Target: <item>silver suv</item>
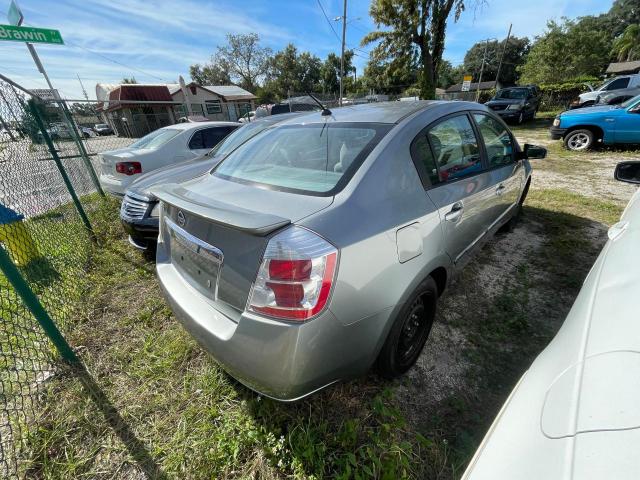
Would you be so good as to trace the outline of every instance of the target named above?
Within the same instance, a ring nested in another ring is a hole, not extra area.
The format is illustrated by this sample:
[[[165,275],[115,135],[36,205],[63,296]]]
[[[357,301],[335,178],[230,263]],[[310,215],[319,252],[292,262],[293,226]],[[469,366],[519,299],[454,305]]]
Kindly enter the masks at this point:
[[[528,190],[531,168],[526,156],[544,157],[546,150],[528,145],[522,152],[506,125],[486,107],[475,103],[418,101],[370,104],[305,114],[265,130],[234,150],[209,174],[186,183],[165,185],[153,191],[162,203],[156,270],[167,299],[186,328],[232,376],[256,391],[280,400],[295,400],[335,382],[365,373],[375,362],[381,375],[392,378],[408,370],[418,357],[430,333],[438,299],[454,273],[487,237],[516,216]]]

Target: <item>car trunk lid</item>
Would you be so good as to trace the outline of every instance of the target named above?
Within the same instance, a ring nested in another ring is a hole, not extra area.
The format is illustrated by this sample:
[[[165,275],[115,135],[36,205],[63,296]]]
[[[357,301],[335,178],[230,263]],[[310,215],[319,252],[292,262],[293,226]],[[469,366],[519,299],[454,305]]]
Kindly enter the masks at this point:
[[[329,206],[334,197],[314,197],[258,188],[208,176],[181,185],[167,184],[152,189],[151,193],[164,202],[163,239],[167,245],[172,263],[176,269],[198,292],[214,302],[221,302],[232,307],[238,315],[244,310],[251,287],[255,279],[263,253],[271,233]]]

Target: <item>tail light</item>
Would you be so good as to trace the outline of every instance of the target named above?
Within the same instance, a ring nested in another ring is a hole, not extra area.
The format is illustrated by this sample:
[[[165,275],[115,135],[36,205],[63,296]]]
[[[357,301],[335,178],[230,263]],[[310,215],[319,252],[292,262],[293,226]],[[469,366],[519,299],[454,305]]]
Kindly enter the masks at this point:
[[[338,253],[336,248],[318,235],[301,227],[294,226],[273,237],[268,244],[248,301],[248,310],[269,316],[289,320],[304,321],[320,313],[327,305],[335,277]]]
[[[141,162],[116,162],[116,171],[121,174],[130,175],[138,174],[142,173]]]

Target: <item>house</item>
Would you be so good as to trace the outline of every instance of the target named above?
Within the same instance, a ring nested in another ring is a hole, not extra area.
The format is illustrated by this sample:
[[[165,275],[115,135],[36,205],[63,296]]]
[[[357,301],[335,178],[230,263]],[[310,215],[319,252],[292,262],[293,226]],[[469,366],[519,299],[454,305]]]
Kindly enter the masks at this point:
[[[456,84],[449,87],[444,91],[439,98],[446,100],[474,100],[478,90],[478,85],[481,94],[487,95],[491,90],[503,87],[498,83],[497,88],[495,80],[485,81],[479,83],[471,83],[469,91],[464,93],[462,90],[462,84]]]
[[[606,74],[614,75],[635,74],[640,73],[640,61],[630,61],[628,62],[622,62],[610,63],[606,71]]]
[[[134,137],[139,137],[159,128],[176,123],[176,119],[173,110],[174,103],[166,85],[148,84],[96,84],[96,97],[99,102],[97,107],[104,119],[119,136]]]
[[[187,100],[190,105],[192,115],[205,117],[210,120],[235,121],[248,112],[255,110],[255,101],[257,97],[249,92],[237,86],[214,86],[208,85],[202,86],[193,82],[186,85],[183,91],[179,84],[171,84],[167,85],[173,101],[178,105],[174,111],[179,118],[188,116],[189,112],[186,106]],[[185,93],[189,99],[185,99]]]

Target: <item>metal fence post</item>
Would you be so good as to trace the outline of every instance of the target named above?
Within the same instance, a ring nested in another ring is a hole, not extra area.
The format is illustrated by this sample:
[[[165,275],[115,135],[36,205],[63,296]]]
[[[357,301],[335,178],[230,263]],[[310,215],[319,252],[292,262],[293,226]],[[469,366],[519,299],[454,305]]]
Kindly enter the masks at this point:
[[[10,258],[4,248],[0,247],[0,269],[4,274],[24,303],[34,316],[64,359],[71,362],[79,362],[78,358],[53,321]]]
[[[60,101],[59,104],[63,111],[65,117],[75,137],[76,143],[80,151],[84,163],[99,194],[104,197],[105,194],[99,182],[97,175],[82,141],[82,138],[64,101]]]
[[[77,210],[85,226],[90,233],[92,240],[96,240],[94,232],[87,216],[69,178],[52,141],[47,131],[34,102],[30,102],[30,108],[33,115],[46,143],[67,188],[71,196]]]

